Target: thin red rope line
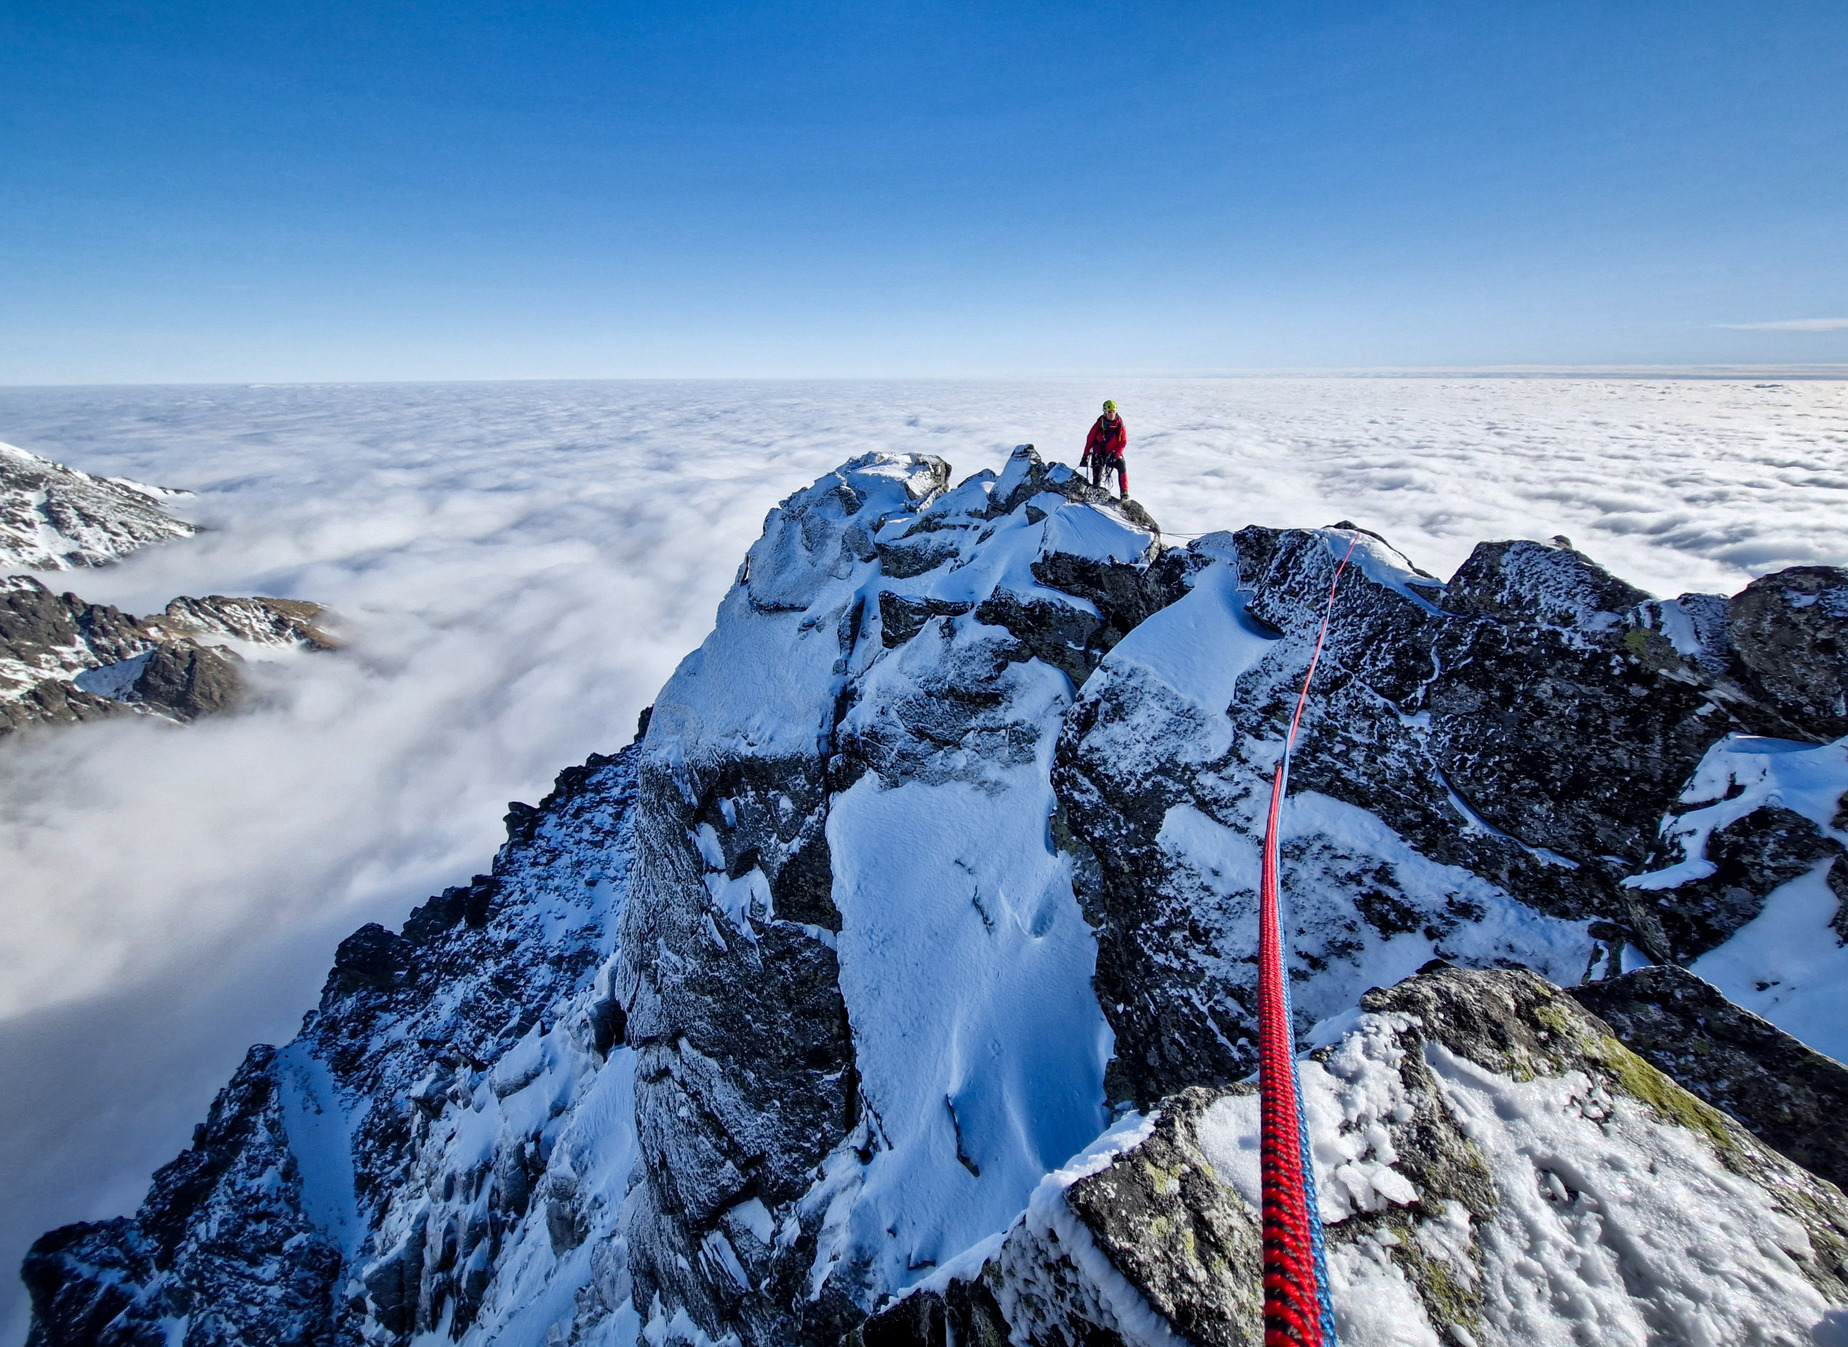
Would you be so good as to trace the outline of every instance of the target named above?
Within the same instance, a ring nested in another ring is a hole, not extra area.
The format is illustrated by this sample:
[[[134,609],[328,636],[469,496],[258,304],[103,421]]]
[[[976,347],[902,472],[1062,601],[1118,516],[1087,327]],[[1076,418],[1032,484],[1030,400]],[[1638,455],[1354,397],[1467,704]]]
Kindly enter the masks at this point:
[[[1274,778],[1263,851],[1261,879],[1259,1001],[1262,1205],[1266,1347],[1324,1347],[1324,1316],[1314,1258],[1299,1114],[1287,1003],[1277,873],[1278,829],[1287,769],[1317,663],[1325,643],[1338,584],[1359,538],[1355,533],[1334,574],[1314,650],[1301,687]]]

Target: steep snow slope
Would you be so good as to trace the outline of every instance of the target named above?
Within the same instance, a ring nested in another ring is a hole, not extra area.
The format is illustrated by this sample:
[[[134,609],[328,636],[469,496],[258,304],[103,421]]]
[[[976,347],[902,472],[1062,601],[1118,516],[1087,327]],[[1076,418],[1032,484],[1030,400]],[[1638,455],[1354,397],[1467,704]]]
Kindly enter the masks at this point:
[[[565,771],[540,808],[518,807],[491,872],[424,903],[397,934],[369,925],[342,942],[319,1006],[287,1048],[255,1047],[183,1155],[161,1170],[137,1218],[67,1227],[39,1242],[23,1270],[36,1310],[34,1343],[299,1344],[399,1339],[431,1324],[474,1341],[543,1341],[547,1326],[583,1306],[599,1324],[626,1302],[619,1208],[634,1152],[630,1052],[622,1046],[622,1012],[608,994],[607,963],[630,877],[636,748]]]
[[[161,502],[188,494],[151,486],[121,478],[99,478],[40,457],[11,445],[0,443],[0,568],[66,569],[104,565],[140,547],[193,534],[195,527],[166,513]]]
[[[940,459],[875,453],[856,458],[772,510],[706,640],[663,689],[638,746],[567,773],[538,811],[516,805],[494,874],[420,908],[401,936],[370,926],[343,943],[321,1008],[283,1052],[260,1048],[135,1220],[54,1232],[28,1262],[44,1344],[92,1340],[112,1320],[134,1342],[650,1341],[834,1344],[897,1293],[929,1284],[865,1327],[862,1340],[945,1341],[952,1318],[1009,1326],[1029,1340],[1249,1341],[1251,1219],[1235,1177],[1247,1137],[1254,816],[1334,567],[1355,530],[1242,530],[1163,550],[1152,524],[1026,448],[952,490]],[[1388,1318],[1468,1342],[1747,1332],[1796,1343],[1843,1295],[1841,1197],[1664,1081],[1532,974],[1426,974],[1379,994],[1434,956],[1483,969],[1522,964],[1564,981],[1621,967],[1625,949],[1669,958],[1706,916],[1701,895],[1623,886],[1657,865],[1663,814],[1703,795],[1702,760],[1739,734],[1829,735],[1810,577],[1733,598],[1650,602],[1564,544],[1484,543],[1446,585],[1364,534],[1339,597],[1292,798],[1287,853],[1302,1024],[1333,1016],[1311,1095],[1351,1335],[1384,1342]],[[1226,1255],[1206,1283],[1164,1250],[1186,1230]],[[1679,1265],[1705,1212],[1727,1221],[1695,1279]],[[1213,1142],[1174,1132],[1191,1099],[1211,1108]],[[1185,1182],[1168,1152],[1212,1145],[1220,1158]],[[1749,895],[1777,874],[1763,865],[1738,882]]]

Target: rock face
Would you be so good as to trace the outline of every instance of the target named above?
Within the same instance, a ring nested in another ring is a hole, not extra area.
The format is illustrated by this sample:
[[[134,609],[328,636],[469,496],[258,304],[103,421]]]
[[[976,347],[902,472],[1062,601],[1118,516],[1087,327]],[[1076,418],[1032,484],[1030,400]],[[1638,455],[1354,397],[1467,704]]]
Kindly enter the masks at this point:
[[[1837,567],[1796,567],[1757,579],[1728,604],[1726,632],[1741,664],[1764,698],[1795,723],[1812,725],[1827,738],[1848,734],[1848,573]]]
[[[584,1126],[628,1115],[630,1054],[622,1045],[622,1015],[601,980],[629,876],[637,748],[565,771],[541,806],[510,813],[510,836],[489,873],[428,901],[395,934],[370,925],[342,942],[319,1005],[287,1048],[255,1047],[195,1134],[192,1148],[156,1174],[149,1197],[135,1218],[67,1227],[36,1243],[22,1271],[35,1303],[33,1344],[322,1344],[401,1339],[440,1322],[457,1334],[506,1310],[490,1276],[578,1249],[574,1275],[593,1316],[626,1302],[619,1243],[607,1243],[633,1152],[574,1150]],[[544,1341],[542,1325],[508,1341]]]
[[[244,660],[235,647],[331,649],[334,641],[317,625],[322,611],[317,605],[294,600],[213,597],[175,599],[162,614],[138,619],[109,606],[89,604],[70,593],[54,594],[30,576],[0,577],[0,735],[27,725],[89,720],[137,712],[183,722],[236,705],[244,687],[237,668]]]
[[[50,461],[10,445],[0,444],[0,568],[64,569],[104,565],[140,547],[193,535],[195,527],[166,513],[160,502],[189,494],[115,478],[100,478]]]
[[[1838,883],[1848,758],[1828,702],[1827,583],[1767,576],[1766,597],[1650,599],[1562,543],[1486,542],[1446,585],[1359,529],[1244,529],[1165,549],[1150,519],[1026,448],[955,487],[940,459],[870,453],[771,510],[706,641],[664,687],[634,746],[565,773],[541,806],[513,805],[494,871],[419,908],[399,933],[368,926],[340,945],[321,1005],[292,1044],[254,1053],[136,1218],[54,1231],[31,1254],[36,1342],[717,1344],[1257,1342],[1253,981],[1260,811],[1331,584],[1345,562],[1293,777],[1283,841],[1299,1031],[1321,1023],[1304,1079],[1344,1339],[1351,1342],[1826,1341],[1847,1294],[1842,1194],[1812,1172],[1839,1164],[1822,1121],[1841,1069],[1770,1026],[1833,1033]],[[154,620],[244,637],[288,616],[210,601]],[[1715,1000],[1672,968],[1616,976],[1639,960],[1697,962]],[[1591,977],[1608,1025],[1556,989]],[[1804,959],[1782,958],[1776,932],[1806,924]]]

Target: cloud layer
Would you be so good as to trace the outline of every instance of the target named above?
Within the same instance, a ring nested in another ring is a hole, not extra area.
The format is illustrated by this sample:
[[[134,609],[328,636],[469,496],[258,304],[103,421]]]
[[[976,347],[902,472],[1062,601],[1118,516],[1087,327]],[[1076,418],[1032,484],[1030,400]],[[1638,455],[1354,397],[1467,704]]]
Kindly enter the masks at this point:
[[[339,936],[366,920],[395,923],[422,897],[486,867],[508,799],[536,800],[559,768],[628,741],[638,711],[709,627],[715,605],[773,503],[846,457],[875,448],[939,453],[961,474],[1001,463],[1016,442],[1074,461],[1098,400],[1115,396],[1129,421],[1131,490],[1177,535],[1254,523],[1323,524],[1347,517],[1385,534],[1428,570],[1447,575],[1478,539],[1565,533],[1624,577],[1659,592],[1736,589],[1755,573],[1795,562],[1848,562],[1840,521],[1848,500],[1848,384],[1567,380],[1311,379],[1012,384],[574,384],[0,390],[0,438],[90,471],[193,489],[187,513],[211,531],[108,569],[59,577],[85,597],[147,612],[179,593],[259,593],[324,601],[341,614],[351,646],[336,656],[299,656],[260,670],[261,702],[251,713],[180,729],[142,720],[25,734],[0,746],[0,1079],[0,1170],[19,1176],[0,1211],[0,1260],[10,1265],[38,1229],[132,1206],[152,1165],[170,1156],[249,1041],[286,1037],[315,997]],[[20,1307],[10,1276],[0,1296],[0,1331]]]

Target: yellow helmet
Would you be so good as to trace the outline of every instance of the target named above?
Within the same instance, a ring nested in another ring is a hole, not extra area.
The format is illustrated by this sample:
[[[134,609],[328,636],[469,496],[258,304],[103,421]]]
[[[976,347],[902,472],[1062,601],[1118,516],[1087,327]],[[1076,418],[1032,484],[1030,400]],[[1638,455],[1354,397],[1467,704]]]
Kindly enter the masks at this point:
[[[1108,399],[1104,401],[1102,409],[1106,414],[1117,410],[1115,402]]]

